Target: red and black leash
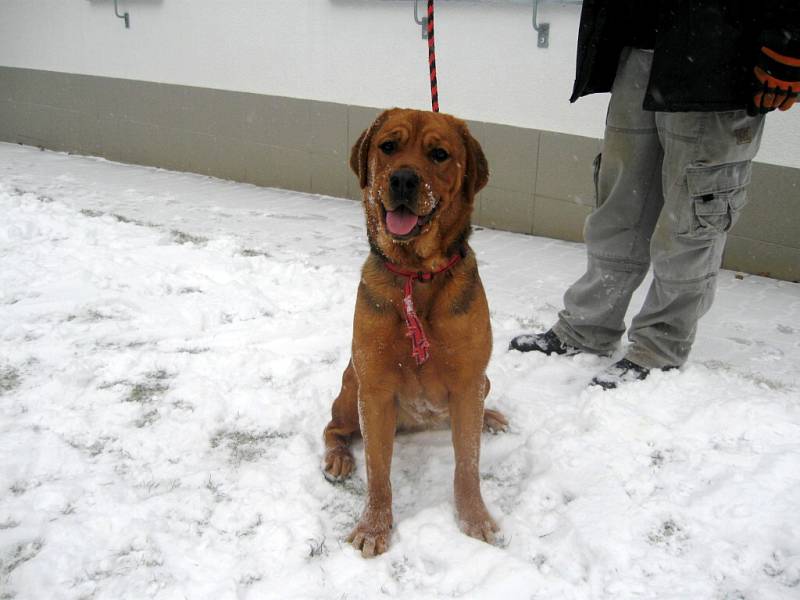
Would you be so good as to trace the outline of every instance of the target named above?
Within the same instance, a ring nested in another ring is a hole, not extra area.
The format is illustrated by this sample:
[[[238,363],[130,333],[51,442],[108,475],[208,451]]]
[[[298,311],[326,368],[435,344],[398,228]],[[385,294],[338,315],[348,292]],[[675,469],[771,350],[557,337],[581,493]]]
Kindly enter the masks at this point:
[[[413,299],[413,284],[414,280],[426,282],[431,281],[436,274],[442,273],[452,268],[461,258],[461,254],[456,254],[441,268],[432,272],[417,272],[406,270],[385,260],[386,268],[395,274],[406,278],[404,287],[403,308],[406,326],[406,334],[412,341],[412,356],[418,365],[423,365],[430,357],[430,343],[426,335],[421,321],[416,312]],[[427,19],[427,33],[429,56],[430,77],[432,112],[439,112],[438,89],[436,70],[434,24],[434,0],[428,0]]]
[[[436,69],[435,49],[434,26],[434,0],[428,0],[427,32],[428,36],[429,63],[430,73],[431,99],[433,112],[439,112],[438,87]]]

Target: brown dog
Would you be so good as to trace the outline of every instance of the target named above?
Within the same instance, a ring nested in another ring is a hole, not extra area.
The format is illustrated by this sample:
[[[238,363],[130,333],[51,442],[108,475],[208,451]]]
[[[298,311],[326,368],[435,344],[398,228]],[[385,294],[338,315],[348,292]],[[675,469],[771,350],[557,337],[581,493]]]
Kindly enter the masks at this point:
[[[366,558],[386,551],[393,521],[390,472],[395,432],[446,427],[449,420],[455,454],[455,502],[460,528],[470,536],[491,542],[498,528],[482,500],[479,478],[480,437],[482,429],[504,430],[508,423],[501,413],[483,409],[490,385],[485,373],[492,343],[487,300],[478,274],[476,257],[467,243],[475,194],[488,183],[488,168],[484,154],[464,122],[448,115],[394,108],[381,114],[353,146],[350,164],[360,180],[371,252],[363,267],[355,308],[351,361],[344,372],[341,391],[332,406],[332,419],[324,430],[325,451],[324,470],[327,478],[338,481],[349,476],[355,463],[348,445],[353,434],[363,434],[369,495],[362,517],[348,539]]]

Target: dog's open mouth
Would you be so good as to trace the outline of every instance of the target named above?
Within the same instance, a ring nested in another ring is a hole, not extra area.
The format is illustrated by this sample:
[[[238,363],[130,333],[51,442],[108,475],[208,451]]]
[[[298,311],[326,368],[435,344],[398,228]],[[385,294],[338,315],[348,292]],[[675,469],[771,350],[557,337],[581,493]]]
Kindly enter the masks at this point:
[[[419,216],[405,206],[401,206],[392,211],[383,209],[385,223],[388,232],[396,239],[403,240],[407,240],[412,238],[419,234],[422,228],[429,223],[435,212],[436,207],[429,213],[423,216]]]

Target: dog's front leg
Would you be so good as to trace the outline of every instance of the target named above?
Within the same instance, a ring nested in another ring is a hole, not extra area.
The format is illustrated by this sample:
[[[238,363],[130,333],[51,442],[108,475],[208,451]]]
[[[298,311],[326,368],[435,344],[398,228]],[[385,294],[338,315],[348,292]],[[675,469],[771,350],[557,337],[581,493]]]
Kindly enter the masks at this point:
[[[482,498],[480,489],[479,468],[481,435],[484,421],[483,401],[485,396],[485,383],[483,377],[480,382],[451,390],[449,404],[455,460],[454,492],[459,528],[468,535],[491,544],[494,540],[494,534],[499,528],[489,513]]]
[[[368,494],[366,506],[359,522],[347,538],[356,549],[360,549],[364,558],[384,553],[387,549],[393,523],[390,472],[397,418],[397,406],[394,392],[385,388],[371,388],[362,384],[359,390],[359,406],[361,431],[364,443],[367,474]]]

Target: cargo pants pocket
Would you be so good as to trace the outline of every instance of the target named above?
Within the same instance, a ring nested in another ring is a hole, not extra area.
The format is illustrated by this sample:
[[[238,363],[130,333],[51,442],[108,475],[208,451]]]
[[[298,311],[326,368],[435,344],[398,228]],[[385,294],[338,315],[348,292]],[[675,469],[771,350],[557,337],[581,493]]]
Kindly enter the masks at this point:
[[[741,210],[747,202],[746,188],[751,178],[751,161],[743,161],[709,167],[689,167],[686,172],[688,190],[691,207],[691,214],[680,235],[696,239],[712,239],[719,235],[727,233],[737,221]]]

